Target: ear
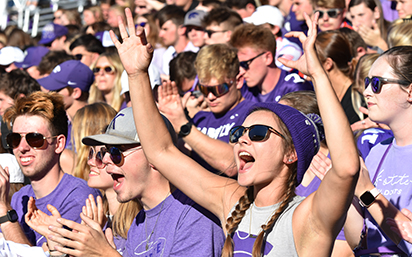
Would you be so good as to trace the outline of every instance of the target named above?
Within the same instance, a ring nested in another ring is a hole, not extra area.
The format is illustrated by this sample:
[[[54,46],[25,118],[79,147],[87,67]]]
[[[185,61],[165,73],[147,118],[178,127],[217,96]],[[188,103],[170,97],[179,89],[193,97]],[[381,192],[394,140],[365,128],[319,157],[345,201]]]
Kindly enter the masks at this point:
[[[237,81],[235,81],[236,85],[235,83],[237,89],[239,90],[243,87],[244,83],[244,77],[242,76],[237,76],[235,80]]]
[[[265,64],[268,66],[272,65],[273,63],[274,65],[274,58],[273,54],[269,51],[268,51],[264,54],[265,60]]]
[[[271,29],[272,34],[275,36],[276,39],[276,36],[280,29],[280,27],[275,25],[276,26],[272,26],[274,27]]]
[[[408,94],[407,101],[412,104],[412,84],[410,84],[407,90]]]
[[[288,165],[292,164],[298,160],[298,159],[297,155],[296,150],[294,150],[290,152],[284,156],[283,161],[286,165]]]
[[[364,55],[365,55],[367,50],[366,49],[362,47],[358,47],[357,49],[357,53],[355,54],[357,54],[356,58],[358,58],[358,59]]]
[[[99,54],[97,53],[92,53],[91,57],[92,55],[92,64],[96,62],[99,56]]]
[[[79,88],[74,88],[72,93],[72,97],[77,100],[78,99],[81,97],[82,93],[81,89]]]
[[[328,57],[324,63],[323,64],[324,69],[329,72],[329,71],[333,69],[334,63],[331,58]]]
[[[66,137],[63,135],[61,134],[57,136],[55,140],[56,140],[56,147],[55,151],[57,154],[61,154],[65,148],[66,142]]]
[[[253,4],[249,3],[248,3],[245,8],[248,13],[254,13],[256,10],[255,6]]]
[[[178,28],[178,35],[181,36],[185,36],[186,31],[186,27],[183,27],[183,25],[180,25]]]
[[[225,32],[225,42],[229,42],[230,40],[230,39],[232,32],[233,31],[229,30]]]
[[[374,19],[377,20],[380,18],[379,8],[377,6],[374,8],[373,15]]]

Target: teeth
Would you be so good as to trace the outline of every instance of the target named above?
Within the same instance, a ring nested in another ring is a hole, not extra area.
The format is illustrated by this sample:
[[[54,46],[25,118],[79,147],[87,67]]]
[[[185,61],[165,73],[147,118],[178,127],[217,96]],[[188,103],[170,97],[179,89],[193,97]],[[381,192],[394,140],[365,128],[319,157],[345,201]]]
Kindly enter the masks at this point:
[[[29,157],[23,157],[25,158],[21,158],[22,163],[23,162],[27,162],[31,160],[33,158]]]
[[[117,182],[116,184],[115,182],[115,187],[116,187],[122,183]]]
[[[95,175],[99,175],[99,173],[92,171],[90,171],[90,174]]]
[[[251,156],[249,153],[245,152],[240,152],[239,155],[240,157],[245,156]]]

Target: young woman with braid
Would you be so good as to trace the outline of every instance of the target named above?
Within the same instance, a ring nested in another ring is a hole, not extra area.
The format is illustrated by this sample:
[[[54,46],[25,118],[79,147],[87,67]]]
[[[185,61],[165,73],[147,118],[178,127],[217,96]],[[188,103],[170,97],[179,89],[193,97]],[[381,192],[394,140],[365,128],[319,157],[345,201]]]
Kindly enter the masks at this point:
[[[153,47],[146,43],[145,33],[140,29],[136,32],[133,22],[131,11],[126,9],[129,36],[123,23],[119,25],[123,43],[119,42],[111,31],[112,39],[118,49],[124,66],[128,74],[133,113],[140,141],[148,161],[174,185],[219,218],[227,237],[222,256],[243,256],[247,254],[254,256],[330,256],[334,241],[344,222],[346,213],[350,205],[359,170],[359,159],[349,124],[327,76],[320,63],[314,47],[317,31],[316,23],[318,14],[311,20],[305,16],[309,29],[307,38],[302,32],[294,32],[288,35],[299,37],[303,44],[305,53],[297,62],[282,60],[285,65],[298,69],[312,79],[316,92],[331,156],[333,167],[325,176],[318,190],[306,198],[295,196],[294,190],[301,180],[313,157],[319,149],[319,139],[317,123],[321,119],[315,116],[309,117],[291,107],[275,103],[257,103],[247,113],[243,125],[232,129],[229,136],[234,146],[234,156],[238,170],[238,181],[218,176],[206,170],[175,147],[154,102],[147,70],[152,57]],[[89,227],[82,228],[81,238],[74,234],[71,239],[88,242],[104,237],[103,233],[93,229],[95,223],[88,221]],[[180,97],[170,83],[164,83],[158,93],[173,97]],[[126,178],[119,174],[114,177],[117,192],[124,192],[128,186],[124,182]],[[61,225],[71,225],[68,221],[61,219]],[[58,247],[63,253],[68,253],[67,248]],[[218,90],[219,86],[214,86],[209,90]],[[99,240],[99,247],[106,247],[101,245],[104,240]]]
[[[220,218],[227,236],[222,256],[234,256],[250,252],[254,256],[329,256],[333,246],[334,240],[343,224],[346,212],[350,205],[359,170],[359,159],[349,124],[327,76],[320,63],[314,47],[317,31],[317,13],[311,21],[307,15],[306,20],[309,26],[308,39],[303,33],[295,32],[288,34],[299,38],[303,43],[305,54],[297,62],[282,60],[285,65],[296,68],[312,78],[317,95],[333,165],[333,169],[325,177],[317,191],[306,198],[295,196],[295,187],[301,182],[303,175],[319,148],[318,121],[315,116],[309,117],[290,107],[274,103],[259,103],[250,108],[242,126],[233,128],[230,132],[230,140],[234,145],[234,155],[238,170],[238,180],[236,181],[212,174],[181,153],[174,147],[153,100],[147,70],[154,49],[146,42],[144,33],[140,30],[135,32],[130,10],[126,10],[129,36],[124,25],[120,22],[120,27],[123,43],[119,42],[112,33],[112,39],[118,49],[124,66],[129,76],[129,84],[134,116],[139,137],[148,159],[169,181],[196,201]],[[159,91],[160,94],[171,95],[172,85],[165,83]]]

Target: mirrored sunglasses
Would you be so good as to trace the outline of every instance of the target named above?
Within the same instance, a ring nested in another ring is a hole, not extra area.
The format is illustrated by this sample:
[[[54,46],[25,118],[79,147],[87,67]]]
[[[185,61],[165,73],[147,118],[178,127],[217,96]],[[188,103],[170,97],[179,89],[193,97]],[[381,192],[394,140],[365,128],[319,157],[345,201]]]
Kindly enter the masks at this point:
[[[319,13],[319,19],[322,19],[325,13],[327,13],[328,17],[331,18],[337,18],[338,16],[342,11],[342,9],[334,8],[336,9],[330,9],[326,11],[318,10],[314,11]]]
[[[57,136],[46,137],[44,136],[40,133],[35,132],[32,132],[24,134],[16,133],[9,133],[6,137],[7,144],[13,149],[18,147],[20,144],[22,138],[25,137],[27,144],[31,147],[35,149],[43,147],[45,143],[46,139],[52,138],[56,138]]]
[[[399,80],[391,79],[375,76],[371,77],[373,78],[366,77],[364,81],[365,86],[365,90],[369,85],[370,83],[372,91],[376,94],[380,93],[381,89],[383,84],[392,83],[394,83],[404,85],[408,85],[412,83],[405,80]]]
[[[253,125],[249,127],[239,126],[234,127],[230,130],[229,139],[230,143],[237,143],[240,137],[242,137],[245,133],[249,131],[248,135],[250,140],[256,142],[266,141],[269,137],[271,132],[285,139],[285,137],[279,132],[270,126],[257,124],[259,125]]]
[[[103,163],[103,159],[101,151],[95,152],[94,148],[92,146],[89,151],[88,160],[89,161],[93,159],[94,157],[95,165],[96,167],[100,169],[104,168],[107,165]]]
[[[210,92],[211,93],[215,96],[218,97],[219,97],[225,94],[229,91],[230,85],[226,82],[216,86],[206,86],[199,83],[198,85],[199,89],[206,98]],[[233,83],[233,81],[229,82],[232,83]]]

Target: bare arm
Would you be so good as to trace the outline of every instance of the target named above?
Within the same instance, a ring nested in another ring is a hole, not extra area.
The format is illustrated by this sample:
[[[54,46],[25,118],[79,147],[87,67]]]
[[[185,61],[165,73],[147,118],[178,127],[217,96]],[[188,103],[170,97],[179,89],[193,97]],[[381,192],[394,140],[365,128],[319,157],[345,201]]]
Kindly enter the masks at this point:
[[[168,131],[153,99],[147,70],[152,57],[153,47],[147,43],[144,31],[140,29],[136,33],[130,10],[126,9],[126,14],[128,26],[129,36],[126,31],[124,24],[120,21],[119,28],[123,39],[123,43],[119,42],[111,31],[111,37],[118,50],[120,56],[124,67],[128,74],[131,99],[135,122],[139,137],[147,159],[173,184],[195,201],[216,215],[222,221],[226,220],[226,216],[230,209],[243,193],[243,190],[237,190],[239,187],[236,181],[227,179],[213,174],[209,172],[188,157],[183,154],[174,146]]]
[[[229,176],[234,176],[237,172],[236,168],[232,165],[234,162],[233,147],[227,143],[216,139],[211,138],[200,131],[193,125],[190,134],[184,137],[183,140],[201,157],[214,168],[225,173]],[[162,86],[158,88],[158,106],[160,111],[167,117],[174,127],[176,133],[179,133],[181,126],[189,122],[185,115],[184,111],[178,90],[174,82],[167,81],[169,82],[164,82]]]
[[[9,176],[9,172],[6,166],[4,170],[0,165],[0,216],[3,216],[7,214],[7,211],[12,209],[10,202],[8,197],[10,188]],[[18,221],[13,223],[9,221],[0,225],[3,235],[6,240],[12,241],[16,243],[26,244],[31,245],[30,241],[26,237]]]
[[[309,29],[307,38],[301,33],[294,32],[289,34],[300,38],[303,43],[305,53],[297,62],[281,60],[287,66],[291,65],[312,78],[325,130],[325,134],[328,144],[332,162],[332,168],[325,176],[318,190],[306,199],[296,210],[294,214],[293,227],[297,234],[309,234],[315,236],[303,237],[299,237],[297,242],[298,252],[319,247],[318,243],[331,248],[334,240],[343,225],[346,213],[350,205],[358,175],[359,167],[359,160],[356,147],[350,127],[347,119],[339,101],[331,85],[330,81],[319,60],[314,46],[316,41],[317,31],[316,22],[319,14],[315,14],[312,21],[306,14],[306,19]]]

